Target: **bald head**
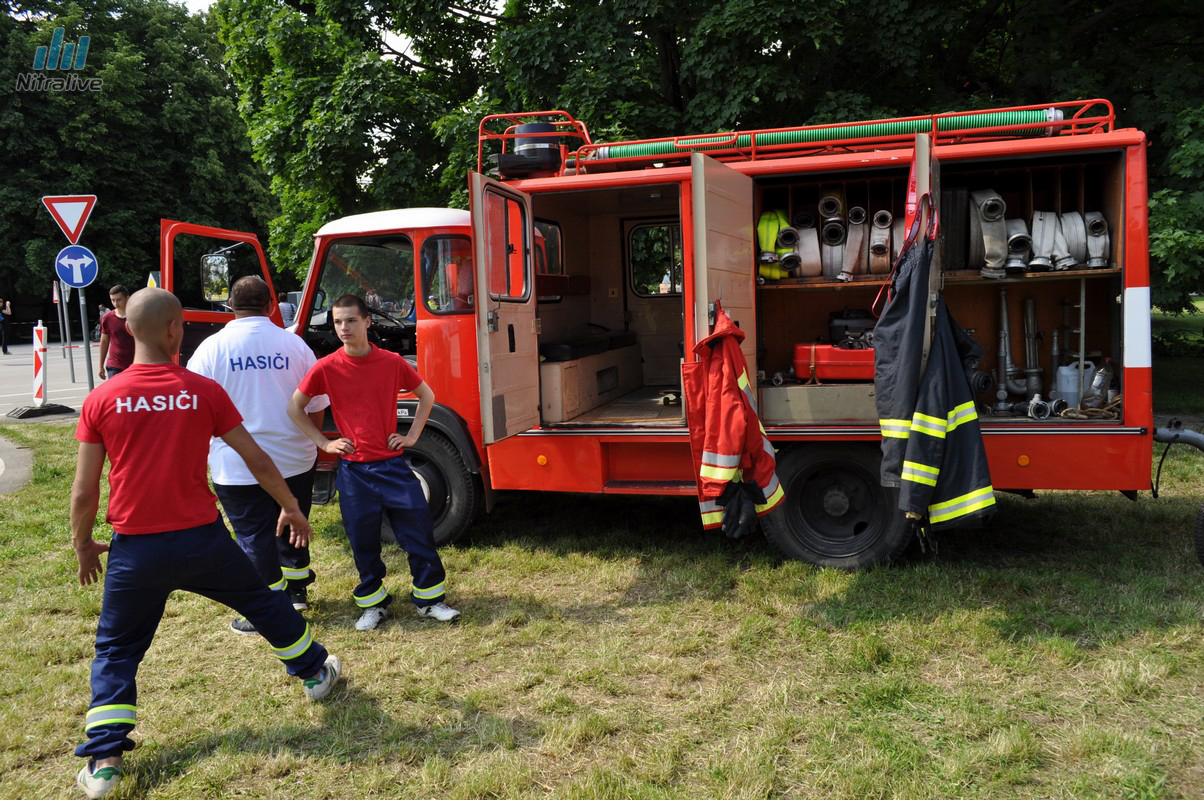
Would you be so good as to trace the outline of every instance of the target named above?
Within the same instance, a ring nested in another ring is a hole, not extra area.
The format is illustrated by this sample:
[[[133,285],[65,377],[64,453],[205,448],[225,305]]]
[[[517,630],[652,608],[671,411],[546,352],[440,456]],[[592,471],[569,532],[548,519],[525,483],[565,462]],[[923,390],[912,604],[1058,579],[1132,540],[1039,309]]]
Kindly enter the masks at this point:
[[[130,296],[126,310],[127,325],[136,341],[145,344],[159,344],[174,322],[182,318],[182,306],[174,294],[163,289],[147,287],[139,290]]]

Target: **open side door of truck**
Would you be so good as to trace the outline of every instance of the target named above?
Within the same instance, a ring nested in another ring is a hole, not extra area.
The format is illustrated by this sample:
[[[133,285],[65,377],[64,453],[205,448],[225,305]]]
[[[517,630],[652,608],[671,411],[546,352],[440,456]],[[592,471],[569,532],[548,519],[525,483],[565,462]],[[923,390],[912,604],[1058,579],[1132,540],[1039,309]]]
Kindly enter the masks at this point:
[[[161,223],[159,286],[177,296],[184,307],[185,337],[181,347],[180,361],[183,365],[200,342],[234,317],[228,306],[229,291],[235,280],[248,275],[257,275],[265,280],[275,296],[263,248],[254,234],[164,219]],[[278,325],[283,325],[279,310],[274,303],[270,317]]]
[[[694,333],[688,340],[691,346],[709,334],[713,320],[714,302],[719,301],[726,312],[746,334],[741,348],[751,377],[756,374],[756,326],[753,179],[703,154],[696,153],[691,156]]]
[[[533,248],[534,240],[532,206],[529,196],[475,172],[471,176],[471,208],[475,254],[476,303],[479,376],[484,443],[491,444],[536,426],[539,421],[539,368]]]

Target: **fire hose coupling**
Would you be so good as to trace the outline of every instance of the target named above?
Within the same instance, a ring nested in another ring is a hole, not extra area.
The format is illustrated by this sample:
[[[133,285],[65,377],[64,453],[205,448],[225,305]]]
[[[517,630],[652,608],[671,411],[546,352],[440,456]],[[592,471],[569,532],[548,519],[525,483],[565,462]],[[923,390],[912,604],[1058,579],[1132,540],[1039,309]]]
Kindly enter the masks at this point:
[[[818,208],[821,217],[826,221],[843,217],[844,206],[842,198],[836,194],[828,194],[820,198]]]
[[[1007,219],[1006,223],[1007,241],[1007,255],[1004,265],[1004,270],[1010,274],[1026,272],[1032,248],[1032,240],[1029,234],[1027,223],[1022,219]]]
[[[1110,242],[1108,224],[1106,219],[1101,212],[1087,212],[1085,221],[1087,236],[1087,266],[1094,269],[1105,268],[1109,265],[1110,249]]]
[[[970,231],[969,242],[970,246],[969,263],[970,267],[979,266],[983,277],[1000,278],[1005,276],[1004,265],[1007,252],[1007,228],[1005,219],[1006,205],[998,193],[990,189],[971,192]]]
[[[852,276],[865,273],[868,253],[867,214],[864,208],[855,206],[848,209],[848,222],[842,271],[838,277],[842,280],[849,281]]]
[[[890,212],[885,210],[875,212],[869,237],[869,273],[874,274],[886,274],[890,271],[891,229],[893,218]]]
[[[799,241],[799,231],[792,227],[783,227],[778,232],[776,239],[776,244],[778,249],[785,249],[792,250],[796,249]]]

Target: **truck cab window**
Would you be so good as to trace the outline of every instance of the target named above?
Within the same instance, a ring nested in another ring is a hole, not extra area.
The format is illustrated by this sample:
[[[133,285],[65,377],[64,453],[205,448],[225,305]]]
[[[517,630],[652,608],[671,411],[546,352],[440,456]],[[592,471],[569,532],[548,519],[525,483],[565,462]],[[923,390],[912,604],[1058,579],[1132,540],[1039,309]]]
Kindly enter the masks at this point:
[[[307,338],[317,350],[331,352],[340,345],[330,325],[328,305],[343,294],[356,294],[364,299],[372,312],[372,327],[378,346],[404,354],[415,353],[414,316],[414,250],[410,239],[399,234],[367,239],[341,240],[330,246],[323,260],[318,295],[326,299],[319,308],[316,303],[310,319]]]
[[[424,301],[428,310],[437,314],[467,313],[472,311],[475,301],[474,278],[471,241],[469,237],[460,235],[440,235],[428,237],[422,244],[420,260]]]
[[[642,296],[679,296],[682,291],[682,270],[683,256],[680,224],[675,223],[642,225],[632,228],[628,243],[629,264],[633,292]]]

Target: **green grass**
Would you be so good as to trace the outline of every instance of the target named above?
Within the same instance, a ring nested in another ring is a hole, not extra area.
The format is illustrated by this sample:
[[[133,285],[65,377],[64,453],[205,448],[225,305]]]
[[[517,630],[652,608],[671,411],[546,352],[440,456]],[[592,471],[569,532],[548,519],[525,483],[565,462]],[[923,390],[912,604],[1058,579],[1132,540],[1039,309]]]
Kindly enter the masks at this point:
[[[230,611],[195,596],[176,595],[139,675],[140,748],[129,757],[130,777],[115,797],[124,798],[678,798],[1199,798],[1204,784],[1204,581],[1189,540],[1204,472],[1204,456],[1175,447],[1164,470],[1162,498],[1133,503],[1114,493],[1045,493],[1030,502],[1006,495],[990,528],[941,537],[939,554],[853,575],[780,561],[762,541],[732,542],[702,533],[689,500],[514,494],[473,531],[472,541],[444,550],[453,602],[465,612],[462,623],[448,628],[400,612],[373,635],[352,631],[354,572],[334,505],[317,509],[312,621],[321,640],[344,660],[347,680],[329,702],[308,705],[260,640],[229,633]],[[73,747],[80,739],[100,589],[76,585],[66,512],[74,449],[66,425],[0,427],[0,435],[35,450],[34,482],[0,501],[0,664],[0,798],[75,797]],[[406,583],[405,559],[395,550],[387,557],[394,591]]]
[[[1204,297],[1195,299],[1196,313],[1177,315],[1166,314],[1155,309],[1152,314],[1152,331],[1155,341],[1153,368],[1153,385],[1155,406],[1160,415],[1184,415],[1195,421],[1204,421],[1204,312]]]

